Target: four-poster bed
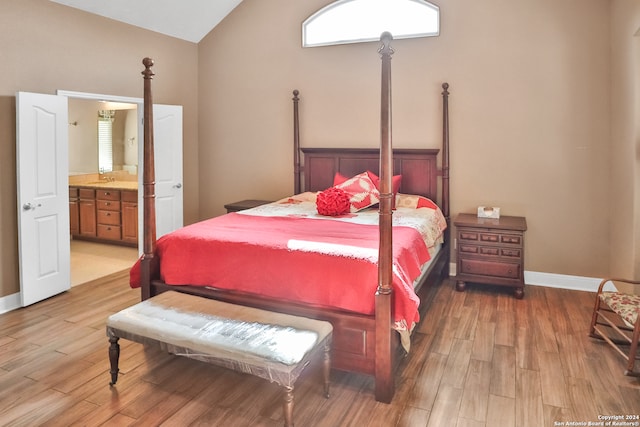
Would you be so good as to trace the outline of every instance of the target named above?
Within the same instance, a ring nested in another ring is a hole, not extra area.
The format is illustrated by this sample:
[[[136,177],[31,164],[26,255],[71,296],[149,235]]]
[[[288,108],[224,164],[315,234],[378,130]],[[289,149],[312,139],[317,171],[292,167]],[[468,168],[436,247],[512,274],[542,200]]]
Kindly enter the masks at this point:
[[[151,78],[153,61],[148,58],[144,59],[144,162],[143,179],[144,201],[144,253],[132,274],[132,286],[135,269],[143,300],[168,290],[175,290],[216,300],[332,322],[333,328],[333,368],[375,376],[375,396],[378,401],[390,402],[394,394],[394,371],[402,351],[400,336],[393,329],[398,303],[403,301],[397,285],[395,234],[399,233],[397,227],[392,234],[393,211],[396,194],[394,175],[401,175],[400,193],[409,194],[440,201],[444,224],[449,222],[448,85],[443,83],[443,131],[442,168],[438,172],[437,163],[438,149],[392,149],[391,136],[391,87],[390,62],[393,51],[390,46],[391,35],[385,32],[379,52],[382,58],[381,101],[381,132],[380,149],[325,149],[301,148],[299,137],[298,91],[294,91],[294,156],[295,194],[301,193],[303,176],[305,192],[318,192],[333,186],[337,173],[349,177],[367,170],[379,175],[379,208],[377,212],[379,225],[375,225],[377,251],[376,268],[378,280],[371,293],[371,311],[359,312],[315,302],[291,300],[255,293],[242,289],[233,290],[201,285],[196,287],[192,282],[171,281],[165,280],[168,268],[162,265],[157,244],[155,234],[154,177]],[[443,244],[428,249],[431,256],[428,267],[413,285],[413,290],[423,303],[429,286],[437,283],[447,276],[450,252],[448,234],[445,230]],[[248,264],[244,270],[252,270],[253,276],[263,274],[265,281],[274,271]],[[228,218],[234,215],[248,224],[251,216],[233,213],[223,216]],[[177,270],[197,270],[195,265],[178,264]],[[246,234],[244,239],[252,239],[255,234]],[[208,263],[221,262],[217,258]],[[443,192],[438,199],[438,188]],[[439,175],[443,181],[438,185]]]

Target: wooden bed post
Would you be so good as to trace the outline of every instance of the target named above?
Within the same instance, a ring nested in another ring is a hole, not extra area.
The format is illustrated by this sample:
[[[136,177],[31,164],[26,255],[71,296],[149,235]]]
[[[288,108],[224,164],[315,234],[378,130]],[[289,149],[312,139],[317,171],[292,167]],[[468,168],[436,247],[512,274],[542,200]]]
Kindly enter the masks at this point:
[[[144,212],[143,219],[144,223],[143,230],[143,253],[141,261],[141,299],[145,300],[151,297],[151,282],[152,274],[155,270],[156,261],[154,257],[156,237],[155,200],[154,138],[153,131],[153,105],[151,89],[151,84],[154,74],[151,68],[155,62],[150,58],[144,58],[142,61],[146,69],[142,72],[144,81],[144,97],[143,124],[144,128],[143,181],[143,192],[144,190],[143,206]]]
[[[441,209],[447,223],[447,227],[444,233],[444,241],[443,250],[450,252],[451,248],[450,240],[451,236],[450,205],[450,190],[449,167],[450,163],[449,156],[449,107],[448,103],[449,97],[449,83],[442,83],[443,111],[443,115],[442,166],[441,170],[442,184],[441,189],[442,193],[441,198]],[[450,254],[448,254],[441,274],[442,280],[446,280],[449,276],[450,272],[450,268],[449,264]]]
[[[442,85],[443,90],[442,94],[443,98],[443,139],[442,144],[443,148],[442,155],[442,211],[449,225],[450,221],[449,200],[449,117],[448,110],[449,84],[445,82]]]
[[[380,241],[378,263],[378,285],[375,300],[376,335],[375,346],[375,390],[376,400],[387,403],[391,403],[395,390],[393,371],[392,336],[392,323],[393,319],[392,306],[392,267],[391,263],[393,258],[392,241],[392,184],[393,168],[391,106],[391,56],[394,50],[389,46],[393,36],[388,32],[384,32],[381,36],[382,45],[379,50],[382,62],[381,77],[381,95],[380,190],[379,227]]]
[[[294,194],[299,194],[301,191],[301,174],[300,152],[299,129],[299,91],[294,89],[293,94],[293,116],[294,124],[293,128],[294,146]]]

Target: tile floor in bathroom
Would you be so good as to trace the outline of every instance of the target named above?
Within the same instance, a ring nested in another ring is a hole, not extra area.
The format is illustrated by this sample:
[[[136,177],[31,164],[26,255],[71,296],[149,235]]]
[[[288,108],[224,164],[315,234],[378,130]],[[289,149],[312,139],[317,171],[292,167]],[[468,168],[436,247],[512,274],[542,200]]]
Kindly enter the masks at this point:
[[[124,270],[130,269],[138,257],[138,248],[98,243],[78,240],[71,240],[71,287],[75,286]]]

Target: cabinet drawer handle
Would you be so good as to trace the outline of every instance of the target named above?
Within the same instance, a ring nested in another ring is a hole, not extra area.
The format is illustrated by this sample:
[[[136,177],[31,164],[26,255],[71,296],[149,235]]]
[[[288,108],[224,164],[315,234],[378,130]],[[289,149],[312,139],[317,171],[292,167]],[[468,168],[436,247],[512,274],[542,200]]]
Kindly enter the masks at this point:
[[[498,240],[498,236],[494,235],[487,235],[483,234],[482,236],[481,234],[481,240],[484,241],[493,242],[497,242]]]

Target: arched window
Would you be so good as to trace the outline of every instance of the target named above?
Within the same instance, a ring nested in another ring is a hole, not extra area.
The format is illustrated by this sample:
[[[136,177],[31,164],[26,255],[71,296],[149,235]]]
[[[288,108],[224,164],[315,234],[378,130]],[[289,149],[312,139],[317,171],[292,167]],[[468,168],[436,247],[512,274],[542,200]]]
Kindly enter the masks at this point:
[[[338,0],[321,9],[305,20],[302,25],[302,32],[303,46],[308,47],[374,41],[379,39],[382,32],[389,31],[393,35],[394,39],[435,36],[439,35],[439,7],[424,0]]]

